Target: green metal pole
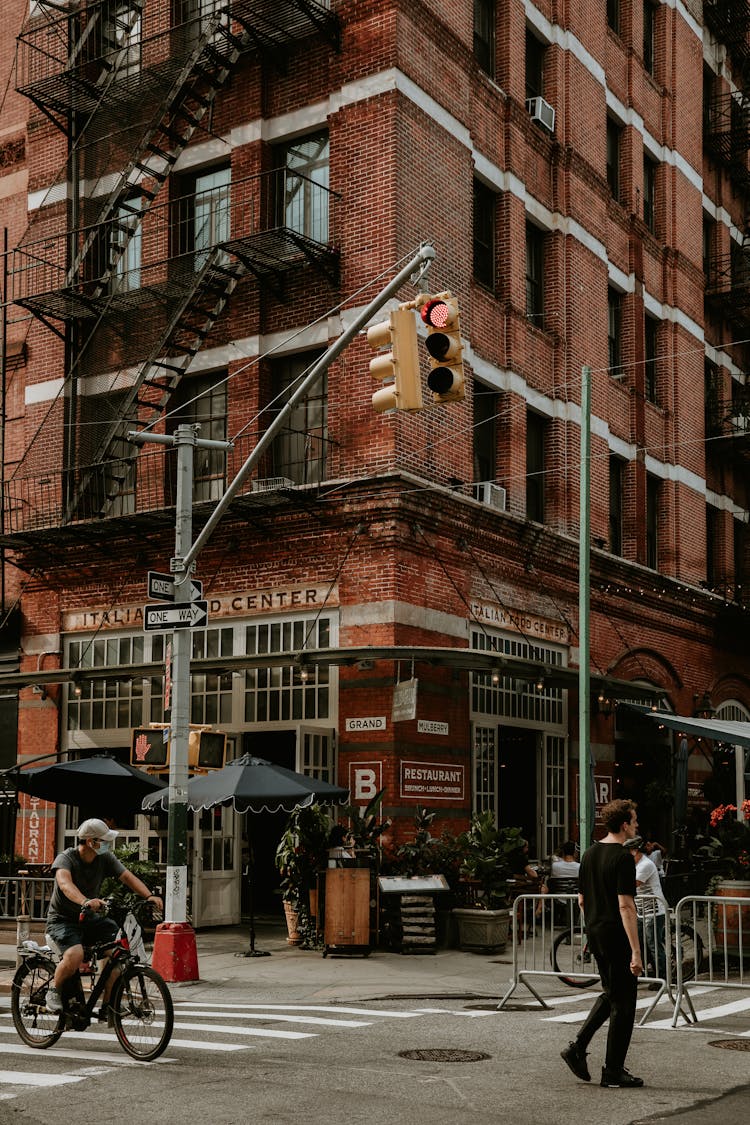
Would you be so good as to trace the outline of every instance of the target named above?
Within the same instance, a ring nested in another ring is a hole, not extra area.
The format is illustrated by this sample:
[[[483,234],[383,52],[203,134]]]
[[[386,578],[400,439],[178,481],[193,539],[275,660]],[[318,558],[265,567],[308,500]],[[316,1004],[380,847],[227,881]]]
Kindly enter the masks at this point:
[[[592,820],[589,773],[590,751],[590,473],[591,447],[591,369],[587,366],[582,367],[581,414],[580,499],[579,582],[579,836],[579,845],[582,853],[591,842]]]

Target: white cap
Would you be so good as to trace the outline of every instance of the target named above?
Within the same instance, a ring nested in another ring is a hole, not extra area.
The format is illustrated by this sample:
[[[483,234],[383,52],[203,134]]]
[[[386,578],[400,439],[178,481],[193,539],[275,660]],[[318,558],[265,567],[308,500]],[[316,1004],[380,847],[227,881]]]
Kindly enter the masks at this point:
[[[77,838],[83,840],[91,838],[110,842],[117,837],[118,833],[116,830],[110,829],[103,820],[95,818],[91,818],[82,823],[77,832]]]

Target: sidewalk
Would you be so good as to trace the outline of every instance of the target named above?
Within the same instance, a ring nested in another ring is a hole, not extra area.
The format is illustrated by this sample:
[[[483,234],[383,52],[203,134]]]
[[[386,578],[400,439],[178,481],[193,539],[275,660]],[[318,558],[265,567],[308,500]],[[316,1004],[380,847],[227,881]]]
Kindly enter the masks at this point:
[[[480,955],[453,950],[441,950],[434,954],[413,955],[375,949],[369,956],[323,956],[320,951],[305,951],[287,945],[285,924],[262,921],[256,923],[255,951],[267,952],[269,956],[244,956],[249,950],[249,931],[247,925],[196,931],[196,946],[200,981],[173,984],[174,990],[190,990],[191,999],[196,999],[205,991],[209,996],[219,987],[224,994],[236,992],[240,998],[262,991],[265,998],[291,996],[298,1000],[359,1001],[397,997],[412,998],[500,999],[511,976],[511,949],[496,955]],[[0,994],[8,994],[16,962],[15,935],[6,929],[0,933]],[[43,945],[43,933],[33,930],[31,937]]]

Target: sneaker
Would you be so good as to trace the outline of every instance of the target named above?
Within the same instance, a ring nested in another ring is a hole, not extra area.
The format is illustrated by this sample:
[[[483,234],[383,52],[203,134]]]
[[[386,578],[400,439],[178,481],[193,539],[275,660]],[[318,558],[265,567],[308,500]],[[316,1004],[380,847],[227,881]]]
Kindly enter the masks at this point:
[[[45,1004],[48,1011],[52,1013],[58,1013],[62,1011],[63,1007],[62,999],[58,991],[54,986],[50,986],[47,990]]]
[[[632,1075],[624,1068],[619,1071],[612,1071],[605,1067],[602,1069],[601,1086],[612,1088],[638,1088],[644,1085],[643,1079]]]
[[[586,1061],[587,1056],[585,1051],[581,1050],[577,1043],[573,1040],[566,1049],[561,1052],[561,1057],[575,1076],[584,1081],[590,1081],[591,1076]]]

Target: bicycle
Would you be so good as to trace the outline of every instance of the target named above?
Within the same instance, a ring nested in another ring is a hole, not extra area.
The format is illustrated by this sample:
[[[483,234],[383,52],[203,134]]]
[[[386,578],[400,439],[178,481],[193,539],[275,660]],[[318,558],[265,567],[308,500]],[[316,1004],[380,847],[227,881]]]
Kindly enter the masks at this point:
[[[111,941],[95,944],[84,950],[84,963],[62,986],[63,1011],[51,1012],[46,1009],[46,993],[51,985],[60,956],[48,945],[42,947],[32,941],[25,941],[19,952],[23,959],[14,976],[11,988],[11,1008],[14,1025],[21,1039],[29,1046],[42,1049],[52,1046],[68,1030],[85,1031],[95,1019],[111,1021],[120,1045],[132,1057],[141,1061],[152,1061],[159,1057],[168,1045],[173,1031],[174,1013],[171,995],[162,977],[151,966],[141,963],[131,947],[130,933],[136,940],[140,935],[140,924],[129,909],[108,898],[104,914],[110,914],[119,926],[117,937]],[[108,1006],[101,1005],[95,1018],[94,1012],[112,974],[119,974],[114,982]],[[84,976],[89,977],[89,997],[84,996]],[[82,920],[93,912],[87,907],[80,915]],[[106,952],[107,956],[99,972],[98,961]]]
[[[585,928],[581,927],[575,930],[569,929],[562,931],[555,940],[551,952],[551,960],[553,968],[563,982],[570,987],[585,988],[593,986],[599,980],[598,975],[590,977],[585,975],[585,965],[595,965],[595,960],[590,950]],[[688,980],[695,979],[702,969],[704,960],[704,948],[702,938],[689,924],[682,922],[678,930],[672,927],[671,932],[671,971],[673,980],[676,973],[677,946],[679,941],[682,955],[683,979]]]

